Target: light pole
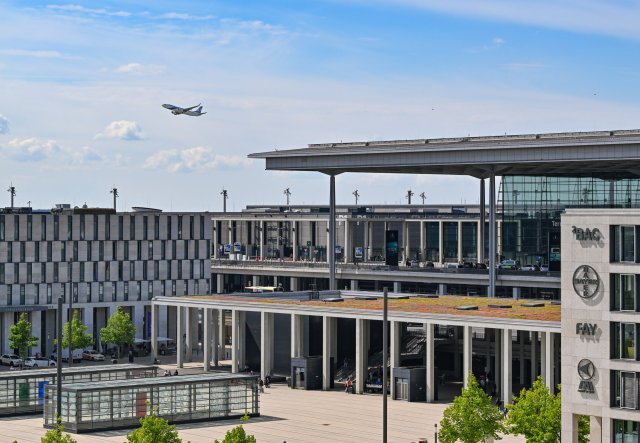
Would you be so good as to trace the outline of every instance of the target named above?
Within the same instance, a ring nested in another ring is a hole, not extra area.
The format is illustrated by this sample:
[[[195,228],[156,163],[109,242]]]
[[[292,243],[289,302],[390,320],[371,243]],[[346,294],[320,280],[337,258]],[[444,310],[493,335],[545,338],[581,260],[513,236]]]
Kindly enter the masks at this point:
[[[226,213],[226,202],[228,198],[228,192],[227,190],[223,188],[220,194],[223,196],[223,212]]]
[[[427,193],[423,192],[418,196],[420,196],[422,200],[422,203],[424,206],[426,198],[426,194]]]
[[[383,443],[387,443],[387,410],[388,372],[387,360],[388,358],[388,288],[384,286],[383,293],[383,357],[382,355],[383,365],[382,383],[383,397]]]
[[[113,194],[113,208],[115,212],[116,210],[116,203],[117,199],[119,196],[118,189],[114,186],[110,191],[111,194]]]
[[[355,199],[355,205],[358,205],[358,200],[360,196],[360,195],[357,189],[351,194],[354,195]]]
[[[287,207],[289,206],[290,202],[290,196],[293,194],[290,192],[290,188],[286,188],[283,192],[286,197]]]
[[[411,205],[411,199],[414,194],[414,193],[410,188],[407,192],[406,197],[408,201],[408,204]]]
[[[71,257],[68,261],[68,279],[69,289],[68,293],[69,299],[68,327],[68,347],[69,349],[68,362],[70,368],[73,364],[72,333],[73,304],[73,296],[72,273],[72,260]]]

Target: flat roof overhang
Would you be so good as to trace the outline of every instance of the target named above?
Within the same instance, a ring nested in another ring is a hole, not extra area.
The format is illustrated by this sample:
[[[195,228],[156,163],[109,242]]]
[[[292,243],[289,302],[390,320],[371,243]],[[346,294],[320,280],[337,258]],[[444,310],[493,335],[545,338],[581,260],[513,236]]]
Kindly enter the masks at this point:
[[[343,143],[313,144],[301,149],[280,150],[251,154],[249,158],[266,159],[266,170],[315,171],[331,175],[349,172],[380,173],[467,175],[485,179],[492,175],[557,176],[593,176],[606,179],[640,178],[640,129],[630,130],[566,133],[536,134],[432,139]]]

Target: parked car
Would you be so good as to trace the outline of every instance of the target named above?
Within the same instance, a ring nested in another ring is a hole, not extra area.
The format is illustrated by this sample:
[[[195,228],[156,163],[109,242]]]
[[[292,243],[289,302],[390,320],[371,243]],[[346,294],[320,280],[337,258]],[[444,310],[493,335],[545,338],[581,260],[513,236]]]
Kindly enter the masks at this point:
[[[476,263],[475,265],[475,269],[487,269],[487,265],[484,263]]]
[[[3,354],[0,358],[0,362],[2,365],[17,366],[18,366],[22,365],[23,361],[18,355],[14,354]]]
[[[497,265],[498,269],[507,270],[518,270],[519,268],[518,262],[514,260],[504,260]]]
[[[95,350],[86,350],[82,353],[82,357],[84,360],[95,361],[103,361],[105,360],[105,356],[97,351]]]
[[[159,349],[159,354],[162,355],[172,355],[176,353],[176,346],[173,344],[162,344]]]
[[[434,263],[430,261],[428,261],[427,263],[426,261],[425,268],[432,269],[434,268]]]
[[[418,268],[420,264],[419,261],[414,259],[409,262],[409,266],[412,268]]]
[[[542,264],[540,267],[540,271],[543,272],[549,272],[549,265],[547,264]]]
[[[82,361],[83,355],[83,350],[81,349],[74,349],[72,354],[73,362],[78,363]],[[66,348],[62,350],[62,361],[64,362],[68,362],[69,358],[69,350]],[[55,351],[50,356],[51,360],[57,361],[57,352]]]
[[[536,272],[540,271],[540,267],[538,265],[534,264],[530,264],[522,266],[521,270],[524,271],[532,271]]]
[[[48,367],[56,367],[56,362],[52,360],[43,357],[29,356],[24,361],[24,366],[29,368]]]

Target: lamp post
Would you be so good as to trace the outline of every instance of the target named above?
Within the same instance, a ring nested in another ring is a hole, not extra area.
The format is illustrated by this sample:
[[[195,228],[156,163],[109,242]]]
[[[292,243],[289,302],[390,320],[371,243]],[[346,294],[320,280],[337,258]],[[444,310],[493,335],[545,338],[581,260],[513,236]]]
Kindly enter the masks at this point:
[[[388,291],[387,287],[384,287],[383,292],[383,357],[382,355],[383,363],[382,385],[383,393],[383,443],[387,443],[387,410],[388,372],[387,360],[388,358]]]
[[[435,424],[434,425],[435,430],[434,433],[434,442],[437,443],[438,441],[438,436],[437,425],[438,427],[437,423]]]
[[[73,356],[72,329],[73,307],[73,296],[72,273],[72,261],[71,257],[68,261],[68,279],[69,289],[68,293],[69,299],[68,327],[68,349],[69,347],[68,364],[70,368],[73,364]]]

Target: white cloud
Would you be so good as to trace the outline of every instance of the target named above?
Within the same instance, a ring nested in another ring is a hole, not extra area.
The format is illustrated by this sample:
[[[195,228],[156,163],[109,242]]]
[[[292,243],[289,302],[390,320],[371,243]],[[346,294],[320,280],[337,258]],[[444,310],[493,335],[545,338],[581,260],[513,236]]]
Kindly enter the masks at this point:
[[[156,18],[162,19],[177,20],[193,21],[197,21],[210,20],[216,17],[212,15],[199,16],[186,13],[169,12],[160,15]]]
[[[83,6],[74,4],[58,5],[52,4],[54,5],[47,5],[47,8],[52,10],[77,13],[93,15],[113,16],[120,17],[128,17],[132,15],[130,12],[124,11],[110,11],[104,8],[95,9],[91,8],[87,8]]]
[[[116,68],[116,72],[125,74],[144,75],[157,75],[161,74],[165,71],[166,67],[163,65],[156,65],[152,64],[148,65],[144,65],[139,63],[131,63],[122,65]]]
[[[93,138],[98,139],[107,139],[136,140],[140,140],[146,138],[139,124],[135,121],[119,120],[121,121],[113,121],[106,127],[102,133],[99,133]]]
[[[61,148],[55,140],[42,140],[35,138],[29,138],[27,139],[12,139],[3,149],[9,156],[15,160],[23,162],[35,162],[43,160],[61,152]]]
[[[34,50],[12,49],[5,49],[0,51],[0,55],[9,56],[21,57],[44,58],[62,58],[63,56],[60,52],[52,50]]]
[[[242,156],[217,154],[211,148],[199,146],[180,150],[174,149],[160,151],[146,159],[143,167],[149,169],[165,169],[169,172],[193,172],[202,170],[241,167],[251,165],[251,160]]]
[[[499,37],[496,37],[492,40],[495,45],[501,45],[505,43],[505,40],[503,38]]]
[[[0,134],[5,134],[9,133],[10,129],[10,127],[9,120],[1,114],[0,115]]]
[[[68,151],[68,153],[71,157],[71,161],[75,164],[80,165],[105,161],[106,159],[103,155],[99,153],[94,149],[88,146],[87,146],[77,149],[79,150]]]

